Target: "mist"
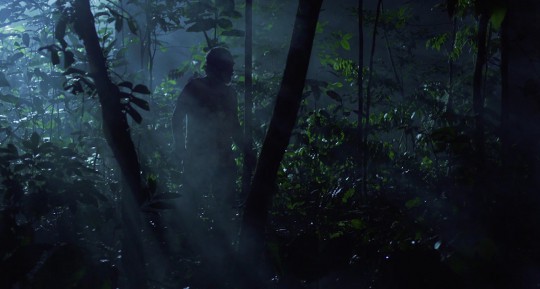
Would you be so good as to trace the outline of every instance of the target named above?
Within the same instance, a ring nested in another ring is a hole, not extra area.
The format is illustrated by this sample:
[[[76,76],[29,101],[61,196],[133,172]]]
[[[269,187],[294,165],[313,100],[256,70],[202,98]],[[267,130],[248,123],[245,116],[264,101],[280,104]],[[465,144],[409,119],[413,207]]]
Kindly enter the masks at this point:
[[[286,0],[243,1],[229,0],[40,0],[0,2],[0,289],[48,288],[205,289],[307,288],[537,288],[540,283],[539,248],[540,130],[538,16],[540,5],[534,1],[414,1]]]

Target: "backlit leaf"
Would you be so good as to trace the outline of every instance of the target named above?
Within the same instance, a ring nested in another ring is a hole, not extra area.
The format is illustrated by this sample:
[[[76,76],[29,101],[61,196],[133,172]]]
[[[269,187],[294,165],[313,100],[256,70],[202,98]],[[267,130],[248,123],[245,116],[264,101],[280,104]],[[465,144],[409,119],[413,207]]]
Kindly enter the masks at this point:
[[[151,92],[145,85],[139,84],[133,88],[133,92],[144,94],[151,94]]]
[[[149,103],[145,100],[135,97],[131,97],[130,100],[132,103],[136,105],[142,109],[149,111],[150,109]]]
[[[71,66],[75,61],[74,55],[73,52],[69,51],[65,51],[64,54],[64,68],[67,68]]]
[[[141,115],[134,109],[130,106],[128,104],[125,109],[126,113],[130,115],[136,123],[140,124],[141,123],[143,119]]]
[[[134,19],[133,18],[129,18],[127,22],[128,23],[128,27],[131,33],[133,33],[135,35],[139,34],[138,33],[138,28],[136,23]]]
[[[133,83],[126,81],[119,83],[118,86],[126,87],[130,89],[134,88],[133,87]]]
[[[60,63],[60,59],[58,53],[58,51],[51,51],[51,61],[53,65],[56,65]]]
[[[492,24],[495,29],[499,29],[506,15],[507,9],[505,8],[496,8],[492,13],[490,20]]]
[[[329,97],[339,102],[343,101],[342,100],[341,96],[336,92],[332,90],[328,90],[326,93]]]
[[[34,132],[33,132],[30,138],[30,145],[31,145],[33,149],[37,149],[41,140],[41,138],[38,133]]]

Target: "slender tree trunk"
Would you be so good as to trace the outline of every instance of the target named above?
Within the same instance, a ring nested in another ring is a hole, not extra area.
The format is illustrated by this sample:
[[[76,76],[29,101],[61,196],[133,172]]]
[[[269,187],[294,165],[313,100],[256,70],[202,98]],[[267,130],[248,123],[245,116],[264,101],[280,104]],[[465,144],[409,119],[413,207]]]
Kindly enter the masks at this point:
[[[383,34],[385,42],[389,60],[390,60],[391,65],[396,83],[398,85],[400,94],[401,94],[401,100],[403,101],[405,98],[403,83],[403,82],[400,78],[399,74],[398,74],[394,59],[390,45],[387,33],[387,29],[383,29]],[[384,5],[382,1],[381,4],[381,13],[384,13]]]
[[[367,83],[365,117],[365,127],[363,137],[364,156],[362,165],[364,174],[363,185],[363,190],[366,195],[367,191],[368,171],[367,168],[367,156],[366,151],[369,149],[367,144],[370,127],[370,114],[372,94],[371,88],[372,86],[373,66],[374,62],[374,56],[376,44],[376,38],[379,19],[382,6],[382,0],[379,0],[377,6],[376,11],[376,15],[373,30],[371,49],[370,53],[369,68],[368,82]]]
[[[453,53],[456,41],[457,33],[457,17],[453,16],[453,25],[451,45],[449,59],[449,68],[448,91],[448,98],[446,106],[446,111],[449,115],[453,114],[454,90],[453,85],[454,87],[454,60],[452,57],[452,53]]]
[[[504,176],[508,176],[508,169],[510,156],[509,117],[509,107],[510,103],[509,88],[509,75],[508,71],[509,67],[508,58],[508,20],[505,19],[502,24],[501,29],[501,63],[500,67],[501,81],[501,120],[500,118],[501,126],[501,158],[503,173]]]
[[[319,12],[322,4],[322,0],[300,0],[283,78],[277,98],[274,110],[258,161],[250,191],[247,197],[242,223],[242,231],[240,237],[239,251],[245,269],[257,270],[264,252],[264,238],[270,203],[275,190],[278,169],[290,139],[300,106],[312,49]],[[260,287],[262,283],[258,276],[248,276],[246,288],[255,288]]]
[[[244,118],[244,157],[242,183],[242,198],[243,200],[248,193],[253,171],[255,158],[253,155],[253,138],[252,134],[253,118],[252,111],[253,107],[252,86],[252,27],[253,29],[252,20],[252,0],[246,0],[245,15],[246,36],[245,37],[245,85]]]
[[[91,11],[89,0],[76,0],[74,5],[75,11],[75,20],[74,25],[75,31],[82,40],[85,47],[89,65],[89,72],[95,83],[97,93],[102,110],[103,131],[106,139],[118,163],[124,180],[129,188],[129,192],[123,195],[122,203],[124,228],[123,247],[123,254],[124,268],[130,288],[146,288],[147,281],[145,272],[142,245],[138,232],[140,221],[140,216],[137,209],[144,201],[143,186],[140,174],[140,166],[135,148],[130,135],[130,128],[120,102],[119,91],[118,87],[113,84],[109,77],[107,63],[99,43],[99,39],[94,24],[94,18]]]
[[[476,160],[478,169],[481,171],[484,165],[485,152],[484,111],[483,79],[484,69],[487,59],[487,34],[489,19],[489,15],[485,13],[480,14],[477,43],[478,50],[477,55],[473,80],[473,110],[475,115],[476,129],[475,127],[474,141],[476,149]]]
[[[360,170],[360,174],[359,176],[363,184],[365,175],[363,163],[365,148],[363,144],[364,134],[363,120],[364,116],[364,99],[363,82],[364,50],[364,36],[363,19],[364,21],[363,12],[363,0],[358,0],[358,27],[359,39],[358,62],[358,122],[357,126],[358,134],[358,162]],[[361,192],[360,196],[365,196],[364,186],[359,184],[357,186],[357,192]]]

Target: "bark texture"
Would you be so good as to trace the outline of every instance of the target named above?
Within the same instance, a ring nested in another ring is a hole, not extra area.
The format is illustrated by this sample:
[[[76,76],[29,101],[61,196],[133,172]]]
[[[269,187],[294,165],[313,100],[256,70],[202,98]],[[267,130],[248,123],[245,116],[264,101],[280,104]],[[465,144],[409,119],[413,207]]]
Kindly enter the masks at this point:
[[[242,231],[240,237],[240,256],[244,265],[253,266],[260,264],[264,251],[264,238],[269,209],[272,197],[275,191],[277,174],[278,169],[290,139],[300,106],[305,81],[310,60],[315,31],[320,10],[323,0],[300,0],[283,78],[278,94],[274,110],[258,161],[249,193],[246,200],[242,224]],[[258,288],[262,282],[255,276],[249,276],[252,288]]]
[[[145,201],[144,192],[140,172],[140,166],[135,148],[131,138],[129,125],[121,104],[118,87],[112,83],[108,73],[107,63],[100,45],[89,0],[75,0],[74,5],[74,27],[75,31],[84,44],[89,65],[89,73],[94,81],[101,108],[104,135],[118,163],[125,183],[129,188],[129,192],[124,194],[122,199],[123,237],[122,243],[123,251],[124,274],[129,287],[134,289],[147,287],[146,271],[144,265],[143,248],[139,230],[142,216],[137,208]]]

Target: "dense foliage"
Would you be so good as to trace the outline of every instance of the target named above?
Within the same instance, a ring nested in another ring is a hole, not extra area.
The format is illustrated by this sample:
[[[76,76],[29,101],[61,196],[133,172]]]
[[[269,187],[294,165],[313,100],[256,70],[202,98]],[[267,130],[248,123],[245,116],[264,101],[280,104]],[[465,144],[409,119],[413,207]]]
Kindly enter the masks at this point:
[[[273,288],[532,288],[538,284],[539,233],[537,149],[521,149],[539,142],[520,143],[528,131],[514,133],[508,147],[501,85],[505,80],[501,73],[503,48],[501,35],[507,10],[504,1],[460,1],[431,2],[433,16],[422,14],[422,4],[387,3],[388,8],[372,2],[363,11],[366,44],[362,56],[368,65],[358,66],[358,8],[348,1],[324,3],[329,12],[319,18],[310,70],[305,85],[300,114],[279,170],[266,237],[267,287]],[[122,263],[127,232],[122,215],[122,190],[127,190],[102,131],[101,108],[83,44],[72,25],[72,0],[50,1],[13,1],[0,4],[0,288],[123,288],[130,268]],[[175,1],[109,0],[91,2],[97,31],[112,81],[120,93],[124,113],[129,116],[130,132],[137,151],[147,194],[141,213],[145,226],[141,232],[150,288],[184,288],[201,275],[198,253],[194,250],[190,224],[211,231],[213,224],[202,215],[190,215],[182,203],[181,168],[175,163],[170,124],[175,100],[187,79],[203,73],[205,51],[217,45],[228,46],[235,56],[243,55],[243,1],[223,0]],[[254,1],[253,130],[254,151],[261,149],[283,72],[292,21],[290,1]],[[241,107],[245,81],[241,57],[237,57],[237,73],[232,84],[238,93]],[[484,65],[478,67],[481,23],[487,24]],[[179,58],[168,72],[156,65],[161,58]],[[533,79],[522,88],[533,98],[539,96]],[[358,79],[366,98],[359,100]],[[183,58],[174,49],[184,45]],[[444,22],[440,27],[424,21],[436,21]],[[358,102],[363,101],[365,111],[358,111]],[[236,161],[241,172],[242,155]]]

